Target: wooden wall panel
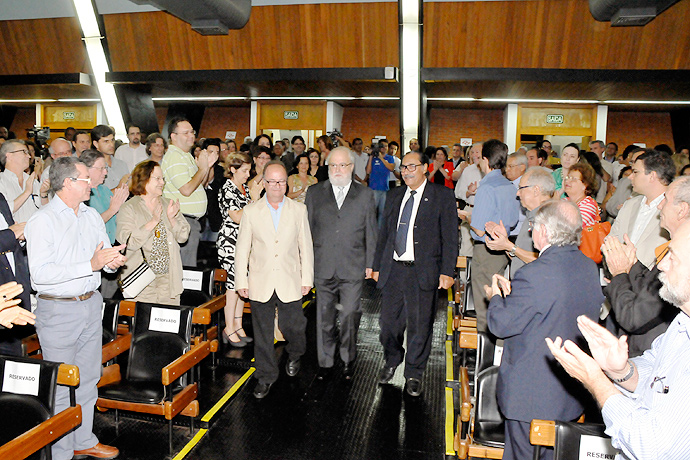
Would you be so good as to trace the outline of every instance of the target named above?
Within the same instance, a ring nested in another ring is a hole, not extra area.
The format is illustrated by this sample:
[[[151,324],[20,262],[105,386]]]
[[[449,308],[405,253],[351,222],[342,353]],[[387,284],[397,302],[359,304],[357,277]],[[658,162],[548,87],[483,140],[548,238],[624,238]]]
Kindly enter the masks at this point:
[[[242,30],[231,30],[227,36],[203,36],[191,30],[190,25],[164,12],[104,15],[104,20],[111,56],[113,71],[135,71],[233,69],[370,67],[398,66],[398,35],[397,2],[373,3],[313,4],[253,7],[249,23]]]
[[[14,132],[17,138],[22,139],[27,139],[26,135],[27,129],[31,129],[36,124],[36,112],[35,107],[19,107],[14,118],[9,130]],[[51,137],[56,137],[52,132]]]
[[[87,57],[85,47],[81,38],[81,32],[76,18],[53,18],[51,19],[0,21],[0,40],[3,50],[0,60],[0,75],[13,75],[91,72]]]
[[[221,107],[207,107],[204,112],[204,116],[202,120],[199,137],[217,137],[223,139],[227,131],[236,131],[236,143],[238,148],[242,144],[244,137],[249,136],[250,124],[250,117],[251,111],[249,107]]]
[[[455,143],[460,142],[461,138],[470,138],[475,142],[482,142],[494,138],[504,140],[504,111],[487,109],[447,109],[435,108],[430,111],[429,145],[438,146],[451,146]]]
[[[690,69],[690,28],[685,26],[690,20],[690,2],[679,2],[644,27],[622,27],[612,28],[610,24],[595,21],[589,12],[587,0],[540,0],[532,1],[424,2],[424,67],[474,67],[588,69]]]
[[[646,143],[647,147],[651,148],[659,144],[665,143],[673,147],[673,135],[671,125],[671,117],[669,112],[618,112],[609,110],[607,120],[607,125],[606,142],[616,142],[619,146],[619,150],[623,149],[628,145],[635,143]]]

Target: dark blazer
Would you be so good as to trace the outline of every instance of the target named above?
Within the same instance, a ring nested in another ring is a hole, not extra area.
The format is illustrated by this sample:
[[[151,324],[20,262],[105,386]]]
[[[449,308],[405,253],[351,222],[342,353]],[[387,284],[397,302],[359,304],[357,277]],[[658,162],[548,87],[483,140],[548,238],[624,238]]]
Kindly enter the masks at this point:
[[[501,412],[507,419],[529,422],[533,419],[560,420],[570,421],[581,415],[586,393],[578,382],[567,375],[551,355],[544,339],[560,336],[564,341],[569,339],[582,346],[584,341],[577,327],[576,318],[584,314],[596,322],[603,299],[597,266],[575,246],[553,246],[548,248],[534,261],[518,269],[511,283],[511,294],[504,298],[498,295],[492,297],[488,308],[487,322],[490,332],[505,340],[503,353],[497,381],[497,398]]]
[[[610,301],[614,321],[620,328],[620,333],[628,335],[629,356],[633,357],[641,355],[644,351],[650,348],[654,339],[666,331],[669,325],[678,313],[678,309],[660,298],[659,294],[662,284],[658,277],[660,271],[656,265],[650,270],[638,260],[633,266],[628,274],[623,273],[612,278],[611,282],[604,290],[606,296]]]
[[[367,187],[353,181],[343,203],[342,207],[338,209],[330,180],[315,184],[308,188],[305,202],[308,212],[308,218],[314,247],[315,279],[329,279],[335,277],[346,280],[363,280],[366,267],[372,269],[377,238],[376,206],[373,191]]]
[[[15,281],[24,286],[24,291],[19,296],[22,301],[20,305],[27,310],[31,310],[30,301],[30,296],[31,286],[27,260],[24,249],[20,245],[13,231],[8,228],[0,231],[0,285],[11,281]],[[0,210],[9,227],[15,223],[9,207],[4,195],[0,193]],[[13,252],[15,267],[15,273],[13,273],[5,253],[10,251]]]
[[[227,179],[224,174],[226,169],[220,164],[216,163],[213,168],[214,170],[214,179],[210,182],[206,188],[207,199],[208,203],[206,216],[208,219],[211,230],[215,232],[219,231],[222,225],[223,217],[221,214],[219,202],[219,193]]]
[[[458,253],[458,219],[453,191],[446,187],[427,181],[419,206],[413,228],[413,235],[415,258],[414,266],[420,288],[424,290],[433,290],[437,288],[440,274],[453,277]],[[379,236],[373,269],[379,272],[378,288],[383,288],[388,280],[392,266],[398,218],[403,197],[408,186],[401,186],[392,190],[387,194],[384,212],[384,220]]]

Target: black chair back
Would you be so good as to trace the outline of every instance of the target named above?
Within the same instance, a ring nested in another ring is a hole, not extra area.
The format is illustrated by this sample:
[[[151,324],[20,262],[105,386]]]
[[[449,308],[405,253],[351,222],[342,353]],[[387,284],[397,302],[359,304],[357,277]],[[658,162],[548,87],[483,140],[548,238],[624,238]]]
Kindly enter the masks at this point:
[[[117,331],[119,312],[119,308],[120,300],[106,299],[103,301],[102,316],[102,327],[103,325],[102,344],[104,345],[111,342],[117,338]]]
[[[496,396],[496,386],[499,366],[492,366],[478,373],[476,384],[476,399],[473,437],[475,442],[493,447],[504,447],[505,433],[504,419],[499,409]]]
[[[604,432],[605,426],[601,424],[585,424],[569,422],[556,421],[556,430],[554,452],[554,460],[577,460],[581,458],[580,453],[581,447],[585,448],[587,452],[584,456],[587,458],[615,458],[617,450],[611,446],[610,438]],[[582,435],[600,438],[604,438],[604,442],[596,445],[581,445]]]
[[[58,370],[60,363],[50,362],[27,358],[0,356],[0,413],[4,415],[0,419],[0,445],[4,444],[38,425],[54,415],[54,409]],[[32,459],[50,459],[50,445],[28,458]]]
[[[214,277],[215,268],[200,269],[192,267],[185,267],[183,271],[183,292],[181,296],[181,304],[196,307],[212,299],[215,294]]]
[[[162,369],[190,349],[192,318],[193,308],[137,302],[136,306],[129,360],[126,379],[130,381],[139,381],[160,382]]]

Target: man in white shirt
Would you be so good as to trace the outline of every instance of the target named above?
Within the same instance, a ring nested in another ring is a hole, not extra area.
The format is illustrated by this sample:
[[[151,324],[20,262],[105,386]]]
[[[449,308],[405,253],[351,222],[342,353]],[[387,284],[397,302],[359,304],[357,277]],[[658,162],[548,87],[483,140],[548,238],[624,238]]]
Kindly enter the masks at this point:
[[[124,162],[127,166],[129,172],[131,172],[137,164],[148,159],[145,147],[141,142],[141,133],[140,128],[135,125],[129,125],[127,129],[127,136],[129,140],[129,144],[124,144],[117,149],[115,153],[115,158]]]
[[[367,185],[367,178],[366,167],[368,163],[369,157],[368,153],[363,153],[363,142],[361,138],[355,138],[352,143],[352,149],[354,153],[354,179],[358,182],[362,184]]]
[[[611,230],[609,237],[617,237],[622,243],[627,237],[637,249],[636,254],[639,261],[650,269],[654,265],[655,259],[655,248],[669,240],[668,232],[661,228],[658,205],[663,200],[665,191],[675,176],[675,166],[670,156],[664,152],[648,149],[637,158],[632,166],[633,172],[630,178],[633,188],[640,196],[627,200],[620,210]]]
[[[35,172],[30,175],[23,171],[29,167],[30,158],[28,150],[23,140],[12,139],[6,142],[0,148],[0,162],[4,167],[4,171],[0,172],[0,192],[5,196],[15,222],[25,222],[44,204],[48,203],[48,192],[49,182],[45,181],[43,186],[39,186]],[[63,139],[59,142],[69,143]]]

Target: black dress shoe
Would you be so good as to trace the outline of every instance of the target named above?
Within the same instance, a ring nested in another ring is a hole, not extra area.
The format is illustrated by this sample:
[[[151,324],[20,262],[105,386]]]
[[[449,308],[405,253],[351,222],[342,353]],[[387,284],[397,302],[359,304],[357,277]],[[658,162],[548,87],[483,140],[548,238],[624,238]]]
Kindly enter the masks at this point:
[[[346,380],[350,380],[352,377],[354,373],[354,361],[350,361],[352,362],[345,363],[344,366],[343,371],[343,375]]]
[[[379,374],[379,378],[378,383],[381,384],[389,384],[393,377],[395,373],[396,369],[396,367],[388,367],[384,366],[381,370]]]
[[[407,394],[411,396],[416,397],[420,396],[421,392],[421,380],[413,378],[407,378],[406,389]]]
[[[320,367],[316,377],[319,380],[327,380],[330,378],[332,371],[333,367]]]
[[[253,394],[256,399],[263,399],[269,394],[272,383],[264,383],[258,382],[254,390]]]
[[[300,358],[298,358],[294,360],[288,360],[287,364],[285,369],[288,376],[293,377],[297,375],[300,369],[301,361],[300,363]]]

